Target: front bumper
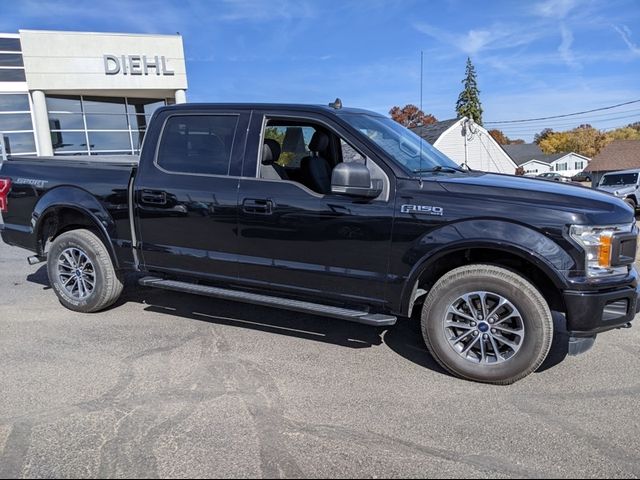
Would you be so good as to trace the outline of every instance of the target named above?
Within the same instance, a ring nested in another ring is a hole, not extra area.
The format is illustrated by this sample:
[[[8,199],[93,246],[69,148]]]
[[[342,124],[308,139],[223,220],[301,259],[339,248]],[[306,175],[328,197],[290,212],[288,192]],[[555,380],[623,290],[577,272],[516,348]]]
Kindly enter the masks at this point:
[[[567,329],[572,337],[591,337],[600,333],[625,326],[631,322],[640,310],[640,285],[635,285],[604,291],[567,291],[563,292],[567,321]]]

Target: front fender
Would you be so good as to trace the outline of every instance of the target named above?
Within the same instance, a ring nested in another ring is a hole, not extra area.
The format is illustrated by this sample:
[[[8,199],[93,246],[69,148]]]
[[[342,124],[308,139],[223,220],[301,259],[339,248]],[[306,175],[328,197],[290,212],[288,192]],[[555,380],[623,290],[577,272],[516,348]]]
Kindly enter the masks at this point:
[[[44,220],[49,214],[64,208],[74,210],[83,215],[95,225],[102,235],[106,245],[117,267],[117,260],[112,241],[116,236],[116,227],[113,218],[97,198],[81,188],[69,186],[62,186],[50,190],[38,200],[31,217],[31,224],[39,254],[44,246],[39,244],[42,237],[44,225]]]
[[[533,264],[546,274],[558,289],[566,288],[567,284],[562,272],[575,269],[575,261],[561,246],[548,236],[532,228],[521,224],[499,220],[484,219],[480,220],[469,220],[443,226],[430,231],[415,241],[410,249],[405,253],[403,261],[412,265],[411,270],[405,281],[402,294],[402,312],[408,311],[417,281],[424,272],[446,255],[459,251],[478,249],[488,249],[507,253],[518,256],[524,260]]]

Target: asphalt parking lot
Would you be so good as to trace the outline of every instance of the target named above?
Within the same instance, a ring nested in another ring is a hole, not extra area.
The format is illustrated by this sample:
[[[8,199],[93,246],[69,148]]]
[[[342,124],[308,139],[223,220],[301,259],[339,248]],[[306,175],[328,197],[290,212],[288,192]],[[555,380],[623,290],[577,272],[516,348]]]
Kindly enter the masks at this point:
[[[539,372],[511,387],[484,386],[452,378],[439,369],[425,351],[416,325],[406,320],[387,331],[318,317],[129,286],[117,307],[96,315],[78,315],[62,308],[49,288],[43,265],[28,267],[25,252],[0,243],[0,477],[333,477],[640,477],[640,326],[600,336],[593,350],[583,356],[565,358],[565,338],[559,334],[552,356]]]

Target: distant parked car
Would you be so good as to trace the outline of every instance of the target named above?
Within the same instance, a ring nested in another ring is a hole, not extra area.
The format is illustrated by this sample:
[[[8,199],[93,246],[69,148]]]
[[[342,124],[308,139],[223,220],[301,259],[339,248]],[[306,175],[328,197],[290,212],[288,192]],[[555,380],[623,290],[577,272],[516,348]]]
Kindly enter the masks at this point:
[[[640,169],[629,170],[607,173],[600,180],[597,189],[610,193],[623,200],[635,210],[638,208],[640,197],[639,189],[640,185],[639,179]]]
[[[571,178],[572,181],[577,182],[591,182],[592,180],[592,175],[588,172],[583,171],[575,175]]]
[[[560,173],[552,172],[547,172],[536,176],[536,178],[553,181],[562,182],[570,182],[569,178],[559,174]]]

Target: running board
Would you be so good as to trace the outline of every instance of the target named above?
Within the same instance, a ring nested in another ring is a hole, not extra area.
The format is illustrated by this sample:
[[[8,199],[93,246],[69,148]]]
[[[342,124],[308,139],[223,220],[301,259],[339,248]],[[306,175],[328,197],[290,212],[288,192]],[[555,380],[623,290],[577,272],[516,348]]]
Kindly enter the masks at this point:
[[[144,277],[139,280],[139,284],[143,286],[182,292],[247,303],[325,316],[372,326],[389,326],[395,324],[398,319],[394,316],[379,314],[371,314],[367,312],[317,304],[309,302],[294,300],[208,286],[173,280],[168,280],[156,277]]]

